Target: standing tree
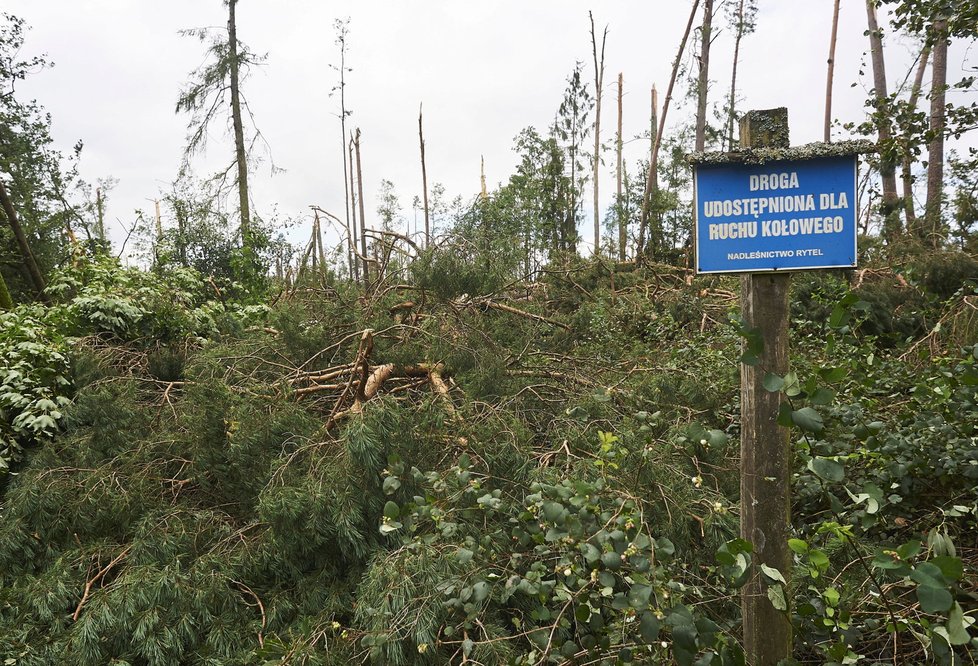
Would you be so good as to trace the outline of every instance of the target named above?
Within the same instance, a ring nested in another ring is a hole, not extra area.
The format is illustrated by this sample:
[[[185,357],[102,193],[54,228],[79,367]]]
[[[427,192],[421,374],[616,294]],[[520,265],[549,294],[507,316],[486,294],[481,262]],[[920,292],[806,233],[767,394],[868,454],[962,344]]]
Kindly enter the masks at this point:
[[[888,240],[893,240],[900,232],[899,207],[899,197],[897,193],[895,169],[896,165],[894,145],[891,140],[892,132],[882,39],[882,33],[877,20],[877,0],[866,0],[868,26],[874,85],[874,116],[881,149],[879,166],[883,189],[883,199],[881,209],[884,222],[883,236]]]
[[[592,170],[593,186],[594,255],[600,254],[600,228],[599,191],[600,141],[600,131],[601,109],[604,69],[604,53],[608,27],[606,26],[603,32],[599,58],[595,32],[593,14],[589,11],[591,30],[592,51],[594,63],[595,87],[594,149]]]
[[[930,116],[929,121],[930,125],[929,132],[931,138],[928,147],[927,193],[925,213],[926,225],[925,230],[933,247],[939,246],[944,235],[942,230],[941,211],[944,198],[944,138],[946,126],[947,52],[948,40],[948,19],[942,12],[935,16],[930,29],[933,52]]]
[[[569,177],[567,195],[568,205],[564,211],[565,217],[559,237],[559,248],[567,253],[576,251],[578,237],[577,226],[580,204],[580,198],[586,178],[583,174],[584,165],[581,161],[581,147],[589,131],[587,117],[595,103],[582,79],[582,67],[579,61],[568,79],[568,84],[555,121],[555,133],[560,140],[566,142],[567,162]]]
[[[735,37],[735,44],[731,72],[731,81],[727,112],[727,130],[725,136],[727,149],[732,149],[734,142],[733,138],[736,121],[736,94],[737,72],[741,42],[744,36],[753,33],[756,27],[757,0],[739,0],[736,5],[728,5],[728,19],[733,26]]]
[[[636,251],[636,260],[641,262],[645,249],[645,234],[648,224],[653,188],[656,178],[658,162],[658,157],[662,142],[662,135],[675,83],[688,39],[699,5],[699,0],[693,0],[689,18],[674,61],[671,76],[663,106],[662,113],[658,120],[658,126],[653,139],[650,161],[642,201],[638,243]]]
[[[894,6],[894,26],[925,39],[930,49],[932,76],[930,95],[929,127],[926,134],[928,156],[926,205],[924,221],[915,224],[914,236],[936,248],[945,241],[948,225],[942,220],[943,204],[945,198],[944,165],[944,141],[947,136],[958,137],[978,127],[978,103],[947,104],[946,93],[949,87],[961,91],[974,90],[975,76],[967,75],[960,81],[949,85],[947,79],[947,50],[950,39],[960,39],[972,42],[978,41],[978,5],[972,0],[884,0]]]
[[[703,9],[703,20],[700,33],[701,49],[699,59],[699,65],[697,89],[697,110],[696,117],[695,150],[700,151],[705,150],[706,130],[706,115],[708,103],[709,73],[709,61],[712,38],[713,0],[704,0]]]
[[[340,66],[331,66],[339,72],[339,83],[331,92],[339,92],[340,101],[341,149],[343,160],[345,215],[348,266],[351,277],[355,277],[358,271],[354,258],[355,252],[355,223],[351,225],[352,187],[351,173],[352,165],[347,148],[348,139],[346,129],[346,119],[353,113],[346,108],[345,84],[345,74],[352,70],[346,66],[346,57],[348,49],[349,18],[334,20],[334,28],[336,35],[336,43],[339,47],[340,53]]]
[[[45,285],[44,272],[64,258],[66,253],[65,232],[70,235],[69,218],[81,216],[68,199],[68,188],[77,181],[76,163],[63,168],[61,154],[52,149],[51,118],[36,101],[22,101],[15,87],[33,71],[49,65],[43,56],[23,59],[21,53],[24,45],[25,21],[17,17],[0,12],[0,205],[0,265],[14,267],[18,272],[3,277],[15,297],[32,293],[42,296]],[[73,158],[76,162],[82,148],[80,142],[75,146]]]
[[[840,5],[840,0],[834,0],[832,24],[830,34],[830,43],[827,64],[826,88],[825,101],[824,124],[823,141],[828,144],[831,140],[832,98],[836,48],[838,29],[838,24]],[[732,125],[731,127],[731,138],[732,136]]]
[[[175,110],[191,114],[188,141],[185,151],[185,160],[205,147],[210,124],[230,106],[234,146],[234,160],[225,171],[214,177],[222,184],[234,170],[239,210],[239,230],[247,271],[252,273],[256,266],[255,255],[255,241],[250,211],[248,180],[248,156],[255,143],[263,137],[254,127],[252,135],[246,142],[243,119],[243,110],[252,118],[247,101],[241,90],[241,83],[246,76],[250,67],[263,61],[264,57],[255,56],[237,37],[235,11],[238,0],[224,0],[229,10],[226,36],[210,28],[187,30],[182,33],[205,41],[210,40],[208,51],[212,62],[194,74],[189,85],[181,92]]]

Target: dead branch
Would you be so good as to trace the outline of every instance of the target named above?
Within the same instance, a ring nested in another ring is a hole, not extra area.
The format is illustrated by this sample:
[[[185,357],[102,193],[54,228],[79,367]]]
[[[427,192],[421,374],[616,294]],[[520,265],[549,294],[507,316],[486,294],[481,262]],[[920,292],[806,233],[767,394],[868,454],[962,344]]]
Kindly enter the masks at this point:
[[[568,331],[572,330],[570,326],[564,323],[539,315],[532,313],[498,302],[486,299],[478,301],[478,305],[482,307],[489,308],[505,312],[561,328]]]
[[[82,597],[77,606],[72,616],[73,621],[77,621],[80,615],[82,609],[89,597],[93,586],[103,579],[106,574],[128,554],[133,546],[128,546],[93,577],[86,582]]]

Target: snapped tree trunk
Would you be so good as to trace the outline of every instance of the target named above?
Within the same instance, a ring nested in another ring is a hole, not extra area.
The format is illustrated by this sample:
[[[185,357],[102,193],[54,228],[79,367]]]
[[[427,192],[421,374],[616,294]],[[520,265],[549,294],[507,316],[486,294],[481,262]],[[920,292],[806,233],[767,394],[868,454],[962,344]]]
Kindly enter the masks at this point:
[[[230,87],[233,131],[234,135],[240,217],[240,231],[243,249],[252,249],[248,183],[247,158],[246,152],[240,102],[238,42],[236,32],[235,8],[238,0],[229,0],[229,18],[228,22],[229,42],[229,59]]]
[[[360,225],[360,239],[363,267],[363,281],[365,294],[369,289],[369,262],[367,254],[366,239],[365,213],[363,193],[361,151],[360,150],[360,129],[357,128],[354,141],[356,161],[357,179],[357,186],[359,203]]]
[[[699,67],[697,91],[697,109],[696,118],[695,149],[702,152],[705,148],[706,115],[708,103],[709,71],[709,60],[711,43],[713,10],[713,0],[704,0],[704,8],[703,21],[701,29],[701,51],[699,61]]]
[[[657,130],[654,137],[649,169],[644,190],[639,233],[639,246],[636,251],[636,258],[640,262],[644,251],[644,244],[645,230],[648,225],[651,196],[653,185],[657,177],[657,160],[661,142],[662,134],[678,71],[699,4],[699,0],[694,0],[692,6],[688,22],[675,59],[665,101]]]
[[[743,37],[745,28],[744,21],[745,21],[744,10],[745,0],[739,0],[737,15],[737,26],[733,59],[732,68],[730,92],[728,104],[728,117],[727,122],[726,145],[728,150],[733,150],[734,134],[734,128],[736,117],[736,91],[737,69],[738,65],[740,44]]]
[[[926,204],[926,229],[933,247],[939,247],[943,237],[941,217],[943,196],[944,136],[946,122],[945,105],[947,66],[948,27],[946,18],[941,17],[934,21],[931,29],[933,42],[933,54],[930,117],[930,132],[931,138],[928,149],[927,193]]]
[[[43,276],[31,250],[27,237],[17,215],[4,183],[0,179],[0,205],[17,242],[23,265],[35,290],[42,299],[47,300],[44,293],[45,283]]]
[[[425,155],[425,144],[423,136],[423,113],[422,106],[419,104],[419,117],[418,119],[421,165],[423,184],[423,200],[425,228],[425,237],[424,248],[429,247],[431,237],[430,218]]]
[[[876,0],[866,0],[868,31],[873,72],[876,111],[875,115],[880,147],[880,169],[883,191],[883,199],[880,211],[883,217],[883,234],[886,241],[891,241],[899,235],[901,228],[899,217],[900,200],[897,193],[895,169],[896,165],[894,157],[895,151],[892,142],[892,133],[888,105],[887,84],[881,34],[876,15]]]
[[[829,53],[827,63],[827,71],[825,101],[824,128],[824,142],[828,144],[831,140],[832,98],[836,45],[837,41],[840,0],[834,0],[832,24],[830,38]]]
[[[6,284],[6,282],[2,274],[0,274],[0,311],[5,311],[13,308],[13,302]]]
[[[620,73],[618,79],[618,93],[616,149],[616,161],[617,209],[619,241],[619,261],[625,261],[627,246],[627,220],[624,209],[623,193],[622,164],[623,139],[622,134],[623,106],[623,73]]]
[[[918,225],[914,204],[912,166],[914,161],[910,148],[909,128],[905,128],[903,140],[902,171],[903,202],[908,232],[917,238],[921,235]],[[931,52],[931,43],[925,42],[920,54],[917,70],[908,101],[908,114],[916,112],[919,96],[922,86],[923,79]]]
[[[604,29],[599,59],[594,26],[593,14],[589,11],[591,27],[592,51],[594,60],[595,76],[595,92],[596,98],[594,132],[593,179],[593,210],[594,232],[594,256],[600,255],[600,225],[599,192],[600,140],[600,123],[601,117],[605,46],[608,28]]]

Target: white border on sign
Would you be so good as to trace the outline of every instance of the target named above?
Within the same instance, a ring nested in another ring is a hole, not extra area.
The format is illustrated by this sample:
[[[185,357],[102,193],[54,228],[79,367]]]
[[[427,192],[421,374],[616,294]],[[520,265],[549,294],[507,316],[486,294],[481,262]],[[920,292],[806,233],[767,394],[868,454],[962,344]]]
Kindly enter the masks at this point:
[[[698,231],[699,199],[698,185],[699,169],[694,167],[693,187],[694,191],[694,215],[692,232],[694,236],[694,274],[700,275],[717,274],[750,273],[773,273],[796,272],[812,270],[841,269],[849,269],[858,267],[858,249],[859,207],[855,206],[854,214],[853,253],[854,262],[850,264],[835,264],[831,265],[761,269],[753,268],[739,269],[699,270],[700,240]],[[858,193],[858,174],[859,164],[858,155],[854,154],[849,156],[854,160],[854,172],[853,191]],[[764,164],[774,164],[787,162],[808,161],[806,160],[772,160]]]

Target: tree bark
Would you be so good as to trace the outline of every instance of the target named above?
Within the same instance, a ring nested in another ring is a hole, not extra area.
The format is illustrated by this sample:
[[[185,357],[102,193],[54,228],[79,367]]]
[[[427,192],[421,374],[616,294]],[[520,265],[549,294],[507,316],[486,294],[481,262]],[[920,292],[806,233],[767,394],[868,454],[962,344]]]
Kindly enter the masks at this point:
[[[927,192],[926,207],[926,225],[932,247],[939,247],[943,237],[941,217],[943,197],[944,136],[946,122],[945,107],[947,68],[948,27],[946,18],[942,17],[934,21],[932,26],[933,52],[930,118],[930,128],[931,140],[928,146]]]
[[[701,31],[701,51],[699,61],[699,67],[697,93],[697,103],[695,145],[695,151],[703,151],[705,147],[706,115],[708,103],[709,71],[709,64],[712,30],[713,8],[713,0],[704,0],[704,10]]]
[[[657,160],[668,109],[682,57],[695,17],[699,4],[699,0],[694,0],[686,28],[676,57],[673,64],[673,68],[657,131],[654,137],[649,169],[644,190],[639,233],[639,246],[636,251],[636,260],[640,262],[644,251],[643,243],[648,220],[653,182],[656,181]]]
[[[429,203],[426,171],[425,150],[425,142],[423,136],[423,111],[421,105],[419,105],[419,116],[418,120],[421,163],[423,186],[423,198],[425,229],[425,238],[424,247],[427,248],[430,243],[431,236]]]
[[[47,300],[44,291],[46,285],[42,274],[32,252],[26,235],[17,215],[4,184],[0,179],[0,205],[17,242],[23,265],[29,275],[32,285],[42,300]]]
[[[6,284],[6,282],[2,274],[0,274],[0,311],[5,311],[13,308],[13,302]]]
[[[914,203],[912,167],[913,163],[913,157],[910,150],[910,138],[905,130],[902,163],[902,172],[903,202],[908,232],[915,236],[920,236]],[[926,41],[920,53],[918,66],[908,101],[908,113],[913,114],[916,110],[924,76],[931,52],[931,45]]]
[[[777,569],[786,579],[782,592],[787,596],[791,580],[792,555],[787,543],[790,533],[790,487],[792,452],[788,429],[777,424],[782,397],[781,392],[770,392],[764,386],[764,377],[769,373],[786,376],[789,365],[789,346],[788,337],[790,272],[772,274],[749,274],[741,278],[741,307],[744,326],[761,336],[762,346],[757,365],[741,363],[741,515],[740,536],[754,545],[751,577],[741,590],[744,643],[747,662],[753,666],[775,666],[791,656],[792,630],[788,614],[776,608],[766,593],[771,586],[765,582],[761,573],[761,564]],[[787,109],[774,109],[769,111],[751,111],[741,120],[740,141],[743,148],[787,147]]]
[[[229,18],[228,22],[229,42],[230,76],[230,88],[233,126],[237,172],[237,179],[240,215],[240,231],[243,248],[248,249],[252,248],[249,202],[247,162],[242,119],[239,85],[239,68],[236,29],[235,10],[238,0],[229,0]]]
[[[594,61],[595,75],[595,90],[596,100],[594,130],[593,178],[594,256],[600,255],[600,224],[599,191],[600,141],[600,123],[601,117],[605,46],[608,28],[605,27],[602,38],[602,44],[599,59],[594,26],[593,14],[589,11],[589,15],[591,26],[592,52]]]
[[[827,63],[827,71],[825,101],[824,128],[824,142],[828,144],[831,140],[832,100],[836,45],[837,41],[840,0],[834,0],[833,15],[830,39],[829,53]]]
[[[352,163],[352,149],[348,150],[347,135],[345,127],[345,122],[347,114],[345,103],[345,61],[347,24],[341,20],[337,20],[336,27],[339,33],[340,51],[340,68],[341,142],[343,158],[344,191],[345,207],[345,219],[347,234],[347,246],[348,266],[351,278],[355,280],[358,272],[354,257],[356,244],[355,208],[351,224],[351,208],[353,204]]]
[[[744,8],[745,0],[739,0],[737,16],[737,30],[735,38],[735,45],[732,65],[732,69],[730,93],[728,107],[727,144],[727,150],[733,150],[734,134],[734,129],[736,118],[735,103],[736,105],[736,85],[740,46],[744,31]]]
[[[885,113],[888,102],[887,84],[881,34],[876,15],[876,0],[866,0],[868,28],[874,83],[874,93],[876,105],[876,120],[880,149],[880,169],[883,191],[883,200],[880,212],[884,218],[883,234],[886,241],[892,241],[900,232],[899,207],[900,201],[897,193],[894,154],[891,138],[892,134],[889,116]]]
[[[360,150],[360,129],[357,128],[354,141],[356,160],[358,197],[359,201],[360,227],[360,240],[363,265],[363,281],[365,293],[369,290],[369,262],[367,254],[366,239],[365,213],[363,193],[361,151]]]
[[[350,192],[349,196],[352,216],[347,220],[350,224],[348,228],[348,240],[351,253],[352,268],[351,273],[351,278],[355,281],[359,281],[360,277],[360,262],[358,258],[359,253],[358,249],[359,239],[359,235],[357,217],[357,199],[355,191],[355,184],[353,176],[354,154],[354,140],[351,134],[347,148],[348,148],[350,171],[349,188]]]
[[[627,219],[624,212],[622,168],[623,138],[622,133],[623,107],[623,73],[620,73],[618,79],[618,92],[616,150],[616,169],[617,203],[619,242],[619,261],[625,261],[627,248]]]

